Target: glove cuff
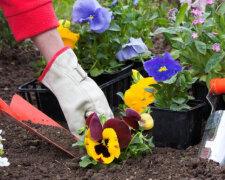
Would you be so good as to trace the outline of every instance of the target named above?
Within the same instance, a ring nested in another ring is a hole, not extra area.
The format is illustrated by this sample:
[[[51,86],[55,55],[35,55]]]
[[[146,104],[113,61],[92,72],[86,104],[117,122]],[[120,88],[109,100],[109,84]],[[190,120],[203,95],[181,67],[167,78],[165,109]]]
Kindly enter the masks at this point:
[[[45,68],[42,74],[41,75],[38,79],[39,82],[41,82],[44,78],[47,73],[58,56],[67,50],[71,48],[70,46],[67,46],[63,48],[56,53],[52,58]]]

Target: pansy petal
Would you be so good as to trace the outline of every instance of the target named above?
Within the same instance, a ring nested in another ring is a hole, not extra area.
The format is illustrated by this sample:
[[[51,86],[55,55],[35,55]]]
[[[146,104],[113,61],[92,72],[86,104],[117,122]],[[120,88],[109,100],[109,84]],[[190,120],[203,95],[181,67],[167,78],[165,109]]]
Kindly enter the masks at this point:
[[[135,5],[136,6],[138,2],[138,0],[132,0],[134,6]]]
[[[110,25],[111,21],[112,12],[108,11],[108,9],[104,8],[99,8],[97,9],[96,10],[93,18],[90,22],[90,29],[94,31],[96,33],[102,33],[108,29]]]
[[[155,58],[154,58],[150,60],[144,62],[144,68],[146,72],[147,72],[149,76],[153,76],[155,69],[159,69],[160,65],[161,64],[156,63],[162,60],[162,58],[161,57],[157,57]]]
[[[73,6],[72,14],[71,16],[73,20],[76,24],[82,24],[87,21],[88,21],[88,19],[92,14],[93,16],[96,9],[101,7],[97,0],[76,0]]]
[[[90,122],[90,121],[94,115],[97,115],[95,112],[91,114],[87,117],[87,118],[85,122],[85,126],[86,124],[89,128]]]
[[[132,46],[135,51],[139,54],[145,53],[148,49],[144,42],[143,42],[141,38],[138,38],[136,39],[132,37],[130,38],[130,42],[122,46],[124,48],[128,46]]]
[[[132,118],[137,121],[141,120],[141,117],[138,112],[137,113],[134,109],[130,108],[126,108],[126,117]]]
[[[126,47],[126,48],[121,50],[118,52],[117,52],[116,56],[119,61],[122,61],[134,58],[134,57],[138,57],[139,55],[134,49],[132,46],[128,46],[130,47]]]
[[[132,129],[137,130],[139,126],[138,121],[137,122],[134,118],[128,117],[123,116],[122,118],[126,124],[132,128]]]
[[[102,133],[103,131],[102,126],[98,117],[96,113],[95,113],[90,120],[89,126],[90,130],[90,132],[91,136],[94,141],[98,141],[102,139]]]
[[[110,128],[114,129],[117,135],[117,136],[119,143],[121,149],[126,148],[131,140],[132,139],[131,132],[126,124],[122,121],[118,119],[110,119],[106,121],[103,126],[103,129]]]

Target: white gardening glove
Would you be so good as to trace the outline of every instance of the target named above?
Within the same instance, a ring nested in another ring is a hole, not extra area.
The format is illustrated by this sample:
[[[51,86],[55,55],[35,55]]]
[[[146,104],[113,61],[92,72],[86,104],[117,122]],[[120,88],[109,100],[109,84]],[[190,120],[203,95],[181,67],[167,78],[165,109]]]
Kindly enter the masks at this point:
[[[71,133],[75,135],[78,139],[83,139],[83,137],[79,135],[77,131],[84,126],[86,117],[95,111],[98,115],[103,114],[108,118],[112,118],[113,114],[111,110],[103,92],[93,80],[87,76],[86,72],[84,71],[78,63],[77,58],[72,49],[65,47],[56,54],[48,64],[43,72],[41,76],[38,80],[51,90],[57,98],[68,124]]]

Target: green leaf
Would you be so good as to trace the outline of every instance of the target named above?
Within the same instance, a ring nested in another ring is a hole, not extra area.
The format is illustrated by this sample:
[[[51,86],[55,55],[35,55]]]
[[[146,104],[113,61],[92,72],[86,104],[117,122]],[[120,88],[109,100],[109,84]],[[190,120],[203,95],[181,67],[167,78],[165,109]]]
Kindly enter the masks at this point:
[[[176,27],[173,29],[177,32],[183,32],[188,35],[192,34],[192,31],[188,28],[181,26],[177,26],[179,27]]]
[[[148,145],[150,147],[155,147],[154,143],[153,142],[153,136],[149,139],[147,139]]]
[[[119,97],[120,95],[120,97],[124,102],[124,94],[122,92],[118,92],[116,93]]]
[[[178,97],[176,98],[172,98],[172,101],[178,104],[183,104],[185,102],[185,98]]]
[[[108,29],[108,30],[113,31],[120,31],[121,29],[119,25],[115,23],[112,23]]]
[[[216,12],[217,14],[222,15],[225,13],[225,2],[221,3],[217,11]]]
[[[3,149],[0,149],[0,155],[3,155],[4,153]]]
[[[183,43],[183,39],[180,37],[175,37],[171,38],[171,40]]]
[[[97,164],[97,161],[93,160],[92,161],[88,155],[82,157],[80,162],[79,163],[80,167],[84,167],[83,168],[87,167],[87,166],[92,164],[95,165]]]
[[[154,93],[155,91],[155,89],[153,88],[144,88],[144,90],[150,93]]]
[[[177,79],[177,74],[173,76],[169,79],[165,81],[163,81],[163,83],[168,84],[173,84]]]
[[[149,20],[150,20],[150,21],[155,19],[159,16],[158,12],[154,12],[152,16],[151,16]]]
[[[163,18],[159,18],[156,20],[156,24],[160,26],[167,26],[169,24],[167,19]]]
[[[88,128],[85,124],[82,128],[78,129],[78,133],[79,135],[83,135]]]
[[[157,29],[156,29],[153,34],[154,35],[162,33],[177,34],[176,33],[174,30],[162,27],[161,27]]]
[[[77,143],[72,144],[72,147],[78,146],[81,147],[85,147],[84,141],[80,141],[82,140],[75,142]]]
[[[100,59],[106,59],[107,61],[108,57],[108,56],[102,53],[98,52],[97,54],[97,58]]]
[[[148,46],[151,48],[153,48],[154,47],[152,42],[151,39],[152,38],[148,38],[144,40],[146,41]]]
[[[204,42],[196,40],[195,42],[195,46],[198,51],[199,52],[204,55],[206,54],[206,44]]]
[[[213,68],[217,66],[217,64],[221,62],[221,61],[224,57],[225,54],[223,52],[223,54],[215,52],[210,58],[207,63],[206,66],[205,71],[206,73],[210,72]]]
[[[34,67],[38,67],[39,65],[39,63],[31,61],[29,64],[29,66]]]
[[[220,41],[216,36],[211,33],[207,33],[207,35],[213,42],[217,43],[221,42]]]
[[[94,68],[90,70],[90,75],[93,77],[95,77],[103,73],[105,71],[102,69]]]
[[[150,84],[152,85],[148,85],[150,86],[157,90],[158,90],[162,87],[158,84]]]
[[[180,25],[180,23],[184,20],[186,11],[187,11],[188,5],[189,4],[185,3],[181,5],[183,6],[180,7],[180,10],[176,18],[176,25],[175,23],[176,26]]]
[[[136,144],[140,144],[140,141],[139,136],[135,136],[135,137],[132,141],[130,145]]]
[[[170,54],[173,58],[174,59],[178,59],[180,56],[180,50],[177,50],[173,49],[170,53]]]
[[[190,109],[191,107],[185,104],[180,105],[174,104],[173,103],[170,107],[171,110],[175,111],[179,111],[187,109]]]

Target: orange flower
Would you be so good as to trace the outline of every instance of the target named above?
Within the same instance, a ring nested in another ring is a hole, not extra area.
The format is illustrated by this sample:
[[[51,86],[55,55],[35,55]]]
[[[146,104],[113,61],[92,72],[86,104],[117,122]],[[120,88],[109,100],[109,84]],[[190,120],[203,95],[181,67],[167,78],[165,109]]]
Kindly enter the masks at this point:
[[[75,44],[79,39],[79,34],[74,33],[72,32],[67,28],[63,27],[63,26],[61,23],[60,26],[57,28],[60,35],[63,41],[65,46],[69,46],[67,45],[71,46],[72,50],[73,48],[74,50]]]
[[[150,88],[149,84],[150,85],[153,84],[157,84],[153,77],[149,77],[141,79],[135,84],[131,85],[131,87],[125,92],[124,97],[124,101],[127,106],[137,111],[139,114],[143,112],[144,111],[143,107],[147,108],[148,105],[152,103],[155,99],[154,97],[154,93],[147,92],[144,88]]]

